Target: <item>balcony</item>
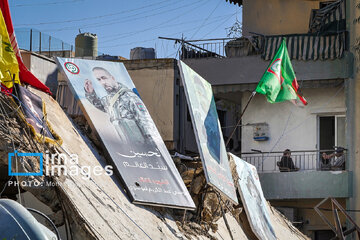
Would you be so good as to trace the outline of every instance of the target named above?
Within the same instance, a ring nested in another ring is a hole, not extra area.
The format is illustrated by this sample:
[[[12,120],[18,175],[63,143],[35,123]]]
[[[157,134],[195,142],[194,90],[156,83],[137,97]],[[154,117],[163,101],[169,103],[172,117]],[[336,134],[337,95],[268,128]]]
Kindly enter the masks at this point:
[[[302,60],[306,61],[311,60],[332,60],[342,58],[348,47],[346,43],[346,37],[347,33],[344,31],[333,33],[315,33],[297,34],[275,35],[267,35],[245,36],[238,38],[225,38],[194,40],[187,40],[177,39],[177,42],[181,42],[181,59],[218,58],[222,58],[243,57],[253,55],[261,55],[262,59],[267,60],[271,60],[274,56],[283,39],[285,39],[288,50],[289,56],[291,60]]]
[[[275,54],[277,48],[280,44],[283,37],[286,37],[288,50],[298,81],[303,81],[303,88],[312,87],[330,87],[338,84],[338,79],[345,79],[350,77],[352,73],[353,64],[353,56],[347,51],[346,40],[346,32],[326,35],[300,34],[269,36],[260,36],[244,37],[237,39],[222,38],[216,39],[178,41],[182,44],[180,55],[181,60],[187,64],[215,87],[219,86],[220,88],[229,87],[232,89],[236,88],[238,92],[253,90],[261,77],[264,71]]]
[[[321,2],[320,9],[310,9],[302,14],[304,19],[311,16],[308,20],[309,24],[307,31],[301,30],[294,30],[302,33],[275,35],[263,35],[264,32],[280,32],[278,31],[269,31],[250,22],[255,21],[264,25],[276,25],[280,23],[258,14],[257,18],[251,14],[245,14],[252,9],[244,9],[244,32],[251,35],[238,38],[224,38],[197,40],[171,39],[181,44],[180,58],[188,65],[214,86],[221,88],[221,93],[229,94],[229,89],[235,90],[237,94],[248,90],[252,91],[261,77],[269,62],[274,56],[284,37],[290,58],[298,80],[304,80],[303,88],[333,87],[338,84],[337,80],[349,78],[352,74],[353,57],[349,52],[349,41],[346,26],[345,1]],[[295,11],[288,6],[287,12]],[[278,8],[279,13],[284,9]],[[241,3],[243,1],[233,1],[229,1]],[[289,31],[284,29],[284,33]]]
[[[306,151],[291,151],[291,158],[295,166],[301,171],[335,171],[344,170],[340,167],[331,167],[329,161],[322,160],[322,154],[324,153],[331,154],[335,150],[319,150],[321,151],[313,150]],[[255,166],[259,173],[280,172],[279,166],[277,164],[283,156],[283,152],[273,152],[269,153],[265,152],[261,152],[257,150],[253,150],[256,152],[248,152],[242,153],[240,157],[247,162]],[[344,154],[346,165],[346,150]],[[286,169],[283,170],[286,171]]]
[[[276,163],[283,157],[283,152],[261,153],[242,153],[240,158],[256,166],[258,170],[259,176],[265,197],[268,200],[312,199],[320,199],[328,197],[341,198],[346,198],[351,197],[351,193],[350,189],[351,184],[352,172],[339,169],[332,169],[325,166],[321,162],[321,155],[323,151],[292,151],[291,157],[295,165],[300,170],[295,172],[280,172],[279,168]],[[345,165],[347,160],[345,158]]]
[[[217,58],[240,57],[252,55],[256,55],[260,54],[260,43],[261,39],[256,36],[254,37],[230,38],[204,39],[202,40],[195,40],[183,41],[179,40],[182,44],[180,57],[182,60],[187,59]]]

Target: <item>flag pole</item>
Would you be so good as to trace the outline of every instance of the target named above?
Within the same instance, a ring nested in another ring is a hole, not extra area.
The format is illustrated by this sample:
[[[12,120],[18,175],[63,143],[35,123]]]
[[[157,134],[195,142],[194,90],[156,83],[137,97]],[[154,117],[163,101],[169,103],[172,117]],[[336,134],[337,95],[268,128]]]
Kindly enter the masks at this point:
[[[244,114],[249,104],[253,98],[256,94],[256,91],[253,91],[246,104],[245,107],[242,112],[238,121],[230,135],[227,140],[225,146],[227,147],[229,143],[237,128],[240,124],[242,117]]]

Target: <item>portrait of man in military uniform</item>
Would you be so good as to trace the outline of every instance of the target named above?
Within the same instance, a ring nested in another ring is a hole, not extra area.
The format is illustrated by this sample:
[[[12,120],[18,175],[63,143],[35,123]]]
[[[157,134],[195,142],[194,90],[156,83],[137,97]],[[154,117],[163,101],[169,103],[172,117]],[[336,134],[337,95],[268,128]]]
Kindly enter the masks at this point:
[[[123,143],[141,146],[151,145],[154,147],[151,133],[156,130],[149,120],[150,116],[139,96],[132,90],[117,81],[113,75],[107,70],[101,67],[94,67],[92,70],[93,75],[98,82],[106,91],[107,95],[101,98],[97,96],[92,83],[90,79],[86,79],[84,86],[86,99],[100,110],[109,114],[111,123],[113,124],[122,142]]]
[[[195,205],[188,191],[154,122],[136,89],[135,85],[123,63],[116,62],[68,58],[56,58],[57,64],[66,78],[70,90],[85,119],[101,144],[102,154],[106,157],[106,164],[111,164],[114,169],[114,175],[121,183],[120,188],[125,190],[131,203],[139,204],[191,209],[195,209]],[[147,81],[146,77],[137,80],[142,81]],[[102,167],[105,162],[101,161]]]

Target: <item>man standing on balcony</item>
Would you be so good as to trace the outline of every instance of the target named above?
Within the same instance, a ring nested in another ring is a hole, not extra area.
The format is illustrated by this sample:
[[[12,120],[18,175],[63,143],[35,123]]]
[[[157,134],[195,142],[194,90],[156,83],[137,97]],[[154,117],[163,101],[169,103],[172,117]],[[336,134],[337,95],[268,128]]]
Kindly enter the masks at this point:
[[[292,158],[291,157],[291,153],[290,149],[286,149],[283,154],[283,155],[281,159],[278,163],[278,166],[280,170],[280,172],[290,172],[297,171],[300,169],[298,168],[297,168],[293,162]]]
[[[346,150],[342,147],[337,147],[334,153],[330,154],[323,153],[322,156],[322,158],[326,160],[330,160],[331,162],[330,170],[344,170],[345,168],[345,157],[344,150]]]

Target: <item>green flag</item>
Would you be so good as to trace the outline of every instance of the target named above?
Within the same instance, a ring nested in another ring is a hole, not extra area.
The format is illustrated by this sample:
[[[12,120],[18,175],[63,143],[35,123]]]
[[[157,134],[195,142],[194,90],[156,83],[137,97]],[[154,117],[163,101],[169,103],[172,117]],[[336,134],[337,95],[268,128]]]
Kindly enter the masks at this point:
[[[299,86],[297,82],[295,74],[291,64],[286,45],[284,38],[281,44],[269,66],[262,77],[255,91],[258,93],[266,95],[267,100],[271,103],[280,102],[288,100],[300,100],[302,104],[307,105],[307,101],[298,93]]]

